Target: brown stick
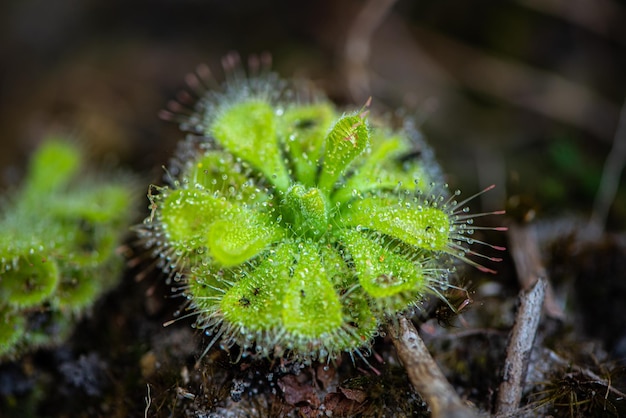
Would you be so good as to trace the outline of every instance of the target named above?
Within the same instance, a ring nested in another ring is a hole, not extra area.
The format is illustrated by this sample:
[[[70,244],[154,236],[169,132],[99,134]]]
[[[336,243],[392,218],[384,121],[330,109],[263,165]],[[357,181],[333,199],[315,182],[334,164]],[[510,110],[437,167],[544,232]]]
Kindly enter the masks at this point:
[[[407,318],[401,317],[397,327],[390,324],[388,328],[399,357],[407,371],[410,380],[415,389],[422,398],[430,407],[434,418],[473,418],[479,416],[476,412],[465,404],[457,394],[452,386],[447,380],[427,349],[414,326]]]
[[[540,277],[546,279],[546,292],[544,306],[547,315],[555,319],[564,319],[565,315],[563,311],[556,301],[552,287],[547,280],[547,272],[544,266],[541,258],[536,236],[535,228],[531,225],[524,226],[514,225],[509,225],[508,235],[510,246],[510,252],[514,260],[518,278],[522,290],[527,290],[534,286]]]
[[[546,279],[539,277],[535,284],[529,289],[521,292],[521,302],[511,334],[507,350],[507,356],[504,366],[503,380],[500,386],[497,400],[496,411],[496,416],[514,416],[519,406],[525,381],[530,356],[538,327],[545,295]]]
[[[614,201],[620,182],[621,173],[626,163],[626,100],[621,111],[613,143],[613,146],[605,162],[599,189],[595,198],[593,210],[589,224],[589,233],[597,236],[601,235],[605,228],[610,208]]]

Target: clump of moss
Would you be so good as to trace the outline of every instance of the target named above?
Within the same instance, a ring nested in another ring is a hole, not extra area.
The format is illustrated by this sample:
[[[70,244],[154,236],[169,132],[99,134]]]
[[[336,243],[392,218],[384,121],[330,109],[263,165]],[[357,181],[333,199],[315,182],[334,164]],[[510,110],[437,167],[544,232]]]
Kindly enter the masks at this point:
[[[0,359],[16,356],[39,347],[58,344],[66,338],[78,318],[93,305],[99,295],[118,282],[123,264],[122,258],[115,253],[131,219],[132,182],[121,176],[97,177],[86,170],[84,158],[77,146],[66,141],[51,139],[42,144],[33,156],[25,179],[20,189],[12,193],[2,201],[0,220]]]
[[[598,374],[591,370],[572,364],[563,364],[556,367],[546,376],[548,380],[537,385],[534,392],[529,397],[530,401],[527,407],[528,410],[547,413],[555,417],[622,417],[626,411],[626,405],[624,401],[624,393],[614,386],[615,383],[623,383],[624,366],[620,366],[609,369],[602,367]]]

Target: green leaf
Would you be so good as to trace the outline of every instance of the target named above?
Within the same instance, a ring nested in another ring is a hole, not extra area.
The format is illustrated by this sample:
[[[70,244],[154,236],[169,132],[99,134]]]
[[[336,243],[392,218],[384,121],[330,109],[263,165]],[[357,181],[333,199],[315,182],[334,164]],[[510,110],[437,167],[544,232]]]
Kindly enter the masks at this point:
[[[318,103],[306,105],[293,106],[286,109],[279,121],[279,136],[290,154],[297,181],[309,187],[314,186],[317,173],[319,160],[322,156],[322,152],[325,136],[331,127],[335,117],[334,108],[328,103]]]
[[[271,223],[267,216],[263,213],[244,208],[221,197],[216,197],[204,190],[182,189],[166,193],[167,197],[158,203],[161,207],[160,218],[171,245],[181,250],[188,252],[206,247],[216,263],[222,266],[233,266],[244,262],[253,257],[273,242],[280,238],[282,234],[282,230]]]
[[[47,194],[65,186],[80,167],[81,159],[80,153],[76,147],[65,141],[51,140],[47,140],[40,146],[31,159],[26,181],[27,189],[27,194],[34,195],[41,193]]]
[[[60,278],[58,266],[54,259],[49,258],[44,255],[33,253],[16,256],[16,261],[12,263],[12,267],[5,266],[0,283],[0,299],[11,306],[22,308],[33,307],[42,303],[52,295],[55,291]]]
[[[258,214],[241,208],[233,209],[228,213],[223,214],[223,219],[218,220],[211,224],[208,236],[207,246],[212,257],[220,266],[228,267],[240,264],[254,257],[282,236],[282,230],[272,226]]]
[[[62,194],[54,196],[49,203],[50,215],[57,218],[79,220],[83,220],[92,223],[108,224],[111,226],[119,224],[124,221],[127,216],[128,209],[131,204],[131,193],[127,188],[120,185],[108,184],[87,183],[80,189],[75,190],[71,193]]]
[[[165,199],[159,199],[157,203],[160,208],[160,220],[171,244],[175,247],[183,250],[190,251],[207,245],[208,233],[212,224],[223,217],[227,210],[231,209],[231,204],[222,198],[215,197],[203,191],[195,189],[178,189],[180,190],[167,191]]]
[[[355,115],[344,116],[339,119],[325,138],[325,148],[320,177],[318,183],[319,188],[328,193],[332,190],[335,184],[356,157],[358,157],[367,147],[369,143],[369,136],[365,118],[360,114]]]
[[[355,163],[356,168],[353,175],[349,177],[344,186],[333,195],[333,201],[344,203],[356,196],[361,196],[376,190],[393,191],[424,191],[431,181],[418,160],[401,161],[401,158],[409,152],[410,148],[405,138],[398,135],[385,136],[379,131],[373,131],[371,135],[371,147]]]
[[[311,338],[317,338],[326,333],[332,333],[341,327],[343,322],[342,306],[338,296],[317,253],[315,246],[303,244],[299,250],[299,259],[287,288],[283,302],[282,320],[286,330],[298,337]]]
[[[190,167],[185,176],[189,183],[190,187],[201,188],[219,193],[230,200],[245,203],[259,202],[268,200],[267,194],[257,188],[255,183],[248,176],[250,169],[243,164],[236,161],[232,154],[222,151],[208,151],[196,162]]]
[[[288,190],[284,199],[281,203],[284,204],[283,214],[285,219],[289,224],[293,232],[298,235],[305,234],[313,238],[320,238],[329,228],[328,204],[324,195],[319,189],[315,188],[308,189],[304,186],[300,184],[296,184]]]
[[[361,288],[352,288],[351,292],[341,298],[343,309],[346,314],[344,321],[344,325],[337,341],[333,341],[337,350],[345,350],[350,351],[357,347],[362,347],[372,340],[377,333],[379,328],[379,322],[369,306],[369,298],[366,292]],[[383,312],[390,313],[389,309]]]
[[[119,272],[108,271],[103,265],[90,266],[67,264],[63,266],[61,279],[54,297],[54,306],[58,309],[64,311],[69,311],[77,313],[81,310],[92,305],[104,287],[103,285],[108,281],[105,275]]]
[[[402,292],[423,290],[424,276],[416,265],[397,252],[391,249],[389,245],[383,245],[370,237],[368,237],[361,232],[348,230],[343,233],[342,242],[347,248],[352,257],[359,278],[359,282],[365,291],[373,298],[387,298],[398,294]]]
[[[73,193],[50,196],[49,201],[49,225],[55,223],[58,227],[57,236],[44,232],[56,241],[61,235],[64,239],[66,250],[65,259],[84,264],[102,263],[112,255],[125,229],[125,224],[128,220],[131,203],[131,194],[129,190],[119,185],[109,184],[89,184]]]
[[[290,181],[278,143],[275,110],[269,103],[259,100],[251,100],[235,104],[221,112],[210,125],[208,134],[214,136],[221,145],[235,156],[247,161],[255,168],[264,174],[271,183],[281,190],[286,190]]]
[[[361,229],[373,230],[391,236],[416,247],[434,251],[445,251],[448,245],[451,224],[448,214],[440,209],[416,202],[403,202],[397,199],[381,197],[370,197],[353,202],[344,214],[345,225]]]
[[[275,253],[268,256],[256,267],[243,270],[241,279],[230,289],[225,294],[220,304],[224,318],[231,323],[241,327],[245,330],[254,332],[276,330],[280,329],[285,291],[291,279],[290,274],[291,268],[297,253],[295,246],[291,244],[285,244],[278,248]]]

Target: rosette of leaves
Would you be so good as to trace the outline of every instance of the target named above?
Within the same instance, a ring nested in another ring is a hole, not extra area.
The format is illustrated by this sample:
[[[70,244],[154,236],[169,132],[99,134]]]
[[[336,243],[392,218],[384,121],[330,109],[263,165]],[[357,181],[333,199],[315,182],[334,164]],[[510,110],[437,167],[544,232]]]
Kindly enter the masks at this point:
[[[115,253],[130,220],[132,191],[128,178],[116,177],[105,178],[86,175],[83,165],[83,158],[77,146],[65,141],[51,139],[43,143],[33,156],[25,179],[21,188],[4,199],[0,221],[0,358],[15,356],[36,348],[60,343],[67,337],[77,319],[91,306],[102,293],[118,282],[123,264],[122,258]]]
[[[448,197],[435,163],[410,123],[397,131],[369,120],[367,107],[343,114],[321,94],[303,94],[271,73],[230,81],[219,90],[206,92],[191,115],[182,117],[182,128],[195,133],[184,140],[168,173],[169,185],[149,187],[150,215],[138,229],[139,235],[187,300],[187,311],[198,316],[195,326],[214,336],[211,345],[220,340],[223,348],[238,344],[246,355],[285,355],[302,359],[328,359],[343,351],[353,353],[367,347],[383,322],[391,316],[416,306],[427,295],[447,286],[455,257],[480,267],[466,257],[473,227],[464,202],[455,202],[456,193]]]

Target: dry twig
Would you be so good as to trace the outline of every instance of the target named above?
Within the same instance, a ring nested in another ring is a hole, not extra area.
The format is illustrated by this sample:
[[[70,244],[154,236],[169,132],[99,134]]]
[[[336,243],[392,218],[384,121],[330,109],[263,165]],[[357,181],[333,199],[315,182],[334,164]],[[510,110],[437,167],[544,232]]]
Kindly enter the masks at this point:
[[[539,278],[546,278],[546,292],[544,306],[547,315],[556,319],[563,319],[565,315],[563,311],[556,301],[552,288],[547,278],[547,272],[542,262],[537,241],[535,229],[532,225],[525,226],[511,225],[508,230],[510,252],[514,260],[518,278],[520,285],[523,290],[527,290],[534,286]]]
[[[544,300],[546,287],[546,280],[539,276],[536,282],[530,289],[522,292],[520,305],[512,331],[507,349],[507,356],[504,366],[503,381],[500,385],[495,413],[500,416],[514,416],[519,406],[526,377],[530,356],[534,342]]]
[[[612,205],[619,186],[620,178],[623,168],[626,164],[626,100],[621,111],[617,128],[614,138],[613,146],[605,162],[599,189],[596,196],[593,210],[588,228],[590,233],[597,236],[603,232],[611,205]]]
[[[463,418],[478,417],[477,413],[465,404],[457,394],[452,386],[447,380],[427,349],[414,326],[409,319],[401,317],[397,326],[392,325],[388,326],[389,331],[393,338],[393,343],[415,389],[425,402],[430,406],[433,418]]]

